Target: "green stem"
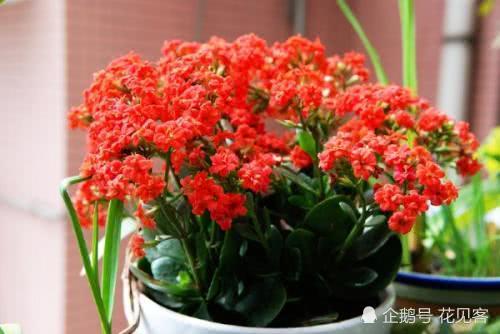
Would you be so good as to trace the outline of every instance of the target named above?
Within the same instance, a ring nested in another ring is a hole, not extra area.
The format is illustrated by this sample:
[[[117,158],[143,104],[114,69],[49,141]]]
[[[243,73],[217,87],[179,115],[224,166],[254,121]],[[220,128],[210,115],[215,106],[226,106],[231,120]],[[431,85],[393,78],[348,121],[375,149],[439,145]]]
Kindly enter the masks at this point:
[[[384,70],[378,53],[366,35],[361,25],[347,3],[343,0],[337,0],[337,3],[347,20],[348,20],[362,42],[365,49],[369,56],[376,73],[377,79],[380,83],[384,84],[388,84],[389,82],[388,78]]]
[[[356,187],[358,194],[360,198],[360,203],[362,210],[361,216],[360,216],[355,225],[348,235],[338,254],[336,259],[336,263],[341,262],[344,257],[346,252],[351,246],[359,235],[363,230],[365,225],[366,219],[366,200],[365,200],[361,184],[361,182],[359,182]]]
[[[194,256],[188,243],[186,239],[187,238],[183,238],[180,240],[184,250],[184,252],[188,260],[188,264],[192,272],[195,283],[201,293],[203,290],[203,286],[196,266],[195,265]]]
[[[86,274],[86,275],[98,313],[101,325],[102,333],[107,334],[111,334],[111,327],[106,318],[106,313],[100,291],[98,280],[95,279],[95,276],[89,256],[88,250],[78,216],[68,192],[68,187],[75,184],[82,182],[88,179],[80,176],[73,176],[63,180],[60,186],[60,192],[68,212],[74,233],[77,240],[77,243],[82,261]]]

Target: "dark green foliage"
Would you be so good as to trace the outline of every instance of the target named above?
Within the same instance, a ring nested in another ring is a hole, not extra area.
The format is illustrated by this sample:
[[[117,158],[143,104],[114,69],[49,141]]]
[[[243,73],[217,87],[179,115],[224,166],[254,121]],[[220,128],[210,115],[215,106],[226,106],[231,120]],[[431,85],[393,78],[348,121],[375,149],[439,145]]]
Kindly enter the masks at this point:
[[[260,327],[273,326],[307,326],[345,319],[359,314],[366,305],[377,306],[379,293],[393,280],[401,260],[401,245],[398,237],[388,230],[384,216],[375,211],[357,209],[361,199],[350,196],[333,194],[331,189],[325,191],[326,198],[322,200],[311,189],[317,189],[306,174],[298,174],[295,179],[283,184],[283,192],[258,199],[249,196],[249,216],[235,222],[229,231],[223,232],[208,219],[197,221],[197,227],[188,232],[190,241],[197,240],[193,246],[195,265],[202,287],[197,286],[195,277],[187,262],[187,256],[180,240],[176,238],[162,241],[147,249],[147,256],[132,267],[132,272],[142,282],[148,295],[163,305],[189,315],[218,322]],[[168,220],[172,213],[158,213],[160,219]],[[182,209],[177,209],[175,216],[182,217]],[[151,240],[158,237],[150,235]]]

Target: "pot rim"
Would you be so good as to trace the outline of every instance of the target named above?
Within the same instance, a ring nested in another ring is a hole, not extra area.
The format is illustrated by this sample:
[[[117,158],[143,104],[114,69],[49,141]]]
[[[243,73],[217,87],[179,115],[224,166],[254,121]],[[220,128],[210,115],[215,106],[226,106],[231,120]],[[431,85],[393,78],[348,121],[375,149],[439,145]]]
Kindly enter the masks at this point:
[[[500,290],[500,277],[471,277],[449,276],[412,272],[407,272],[399,271],[396,277],[395,281],[399,283],[408,284],[424,287],[430,287],[454,290]]]
[[[220,332],[230,333],[253,334],[290,334],[292,332],[307,330],[307,333],[323,333],[327,330],[331,330],[350,327],[361,323],[361,314],[357,317],[334,323],[318,325],[306,327],[292,327],[274,328],[252,327],[247,327],[213,322],[185,315],[174,311],[162,306],[144,294],[140,292],[140,304],[148,304],[152,307],[161,308],[163,312],[168,313],[168,317],[175,318],[176,321],[187,323],[201,327],[207,330],[216,330]],[[375,309],[376,316],[380,319],[384,314],[388,310],[394,305],[396,296],[394,287],[391,285],[386,288],[382,294],[384,299]]]

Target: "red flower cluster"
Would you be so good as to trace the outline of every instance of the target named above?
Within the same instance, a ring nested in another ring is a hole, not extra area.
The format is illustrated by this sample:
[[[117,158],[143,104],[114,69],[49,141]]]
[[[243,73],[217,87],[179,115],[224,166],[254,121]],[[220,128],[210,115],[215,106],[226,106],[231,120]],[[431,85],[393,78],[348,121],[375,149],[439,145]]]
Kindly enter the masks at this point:
[[[277,165],[292,162],[297,169],[304,169],[318,162],[299,147],[292,131],[284,130],[277,135],[266,128],[268,118],[284,120],[292,127],[314,132],[317,146],[325,149],[319,154],[319,167],[333,175],[348,175],[362,180],[376,179],[378,183],[375,196],[382,210],[394,212],[389,225],[396,231],[406,232],[418,214],[426,210],[426,202],[449,203],[456,195],[456,189],[443,179],[442,172],[434,161],[455,164],[461,174],[471,174],[480,167],[472,157],[478,143],[463,122],[456,124],[402,87],[367,84],[368,72],[364,65],[364,57],[356,53],[327,57],[319,40],[311,41],[298,36],[272,46],[254,35],[245,35],[230,43],[216,37],[203,44],[175,41],[165,42],[163,56],[157,63],[150,63],[131,53],[114,61],[96,75],[92,84],[84,93],[84,102],[70,112],[70,125],[88,130],[88,152],[80,172],[89,179],[80,185],[76,207],[83,224],[89,225],[95,201],[114,199],[131,202],[137,209],[135,214],[144,227],[153,228],[155,224],[150,214],[154,209],[155,200],[173,192],[187,199],[194,215],[209,214],[225,231],[235,218],[247,215],[245,191],[263,195],[271,192]],[[409,132],[414,133],[414,141],[407,146]],[[141,245],[141,240],[135,238],[132,245]],[[151,208],[147,213],[142,205]]]
[[[463,175],[473,175],[481,166],[473,157],[478,142],[463,123],[455,123],[446,116],[435,109],[429,107],[427,102],[413,96],[408,90],[395,86],[384,86],[367,84],[353,87],[340,94],[335,101],[337,115],[353,114],[352,118],[326,143],[324,151],[319,154],[321,168],[335,175],[344,175],[352,173],[353,178],[376,181],[374,198],[384,212],[392,212],[389,222],[390,228],[403,234],[410,231],[418,215],[426,211],[428,200],[434,205],[449,204],[457,197],[457,188],[449,181],[444,180],[446,174],[435,161],[450,165],[456,164],[457,170]],[[409,133],[413,134],[414,140],[409,143]]]
[[[245,204],[245,195],[238,193],[224,193],[223,187],[210,178],[206,172],[202,171],[197,173],[194,177],[186,177],[181,181],[184,191],[192,208],[192,212],[197,215],[201,215],[208,210],[212,219],[218,223],[222,230],[230,229],[233,218],[245,215],[247,211]]]

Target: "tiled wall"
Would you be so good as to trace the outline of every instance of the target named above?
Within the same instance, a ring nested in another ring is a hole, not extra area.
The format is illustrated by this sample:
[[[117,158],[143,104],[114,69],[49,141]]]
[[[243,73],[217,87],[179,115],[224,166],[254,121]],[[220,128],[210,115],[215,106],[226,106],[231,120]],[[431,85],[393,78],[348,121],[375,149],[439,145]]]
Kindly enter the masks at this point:
[[[65,282],[64,278],[65,266],[64,259],[65,245],[64,222],[60,215],[61,205],[58,194],[58,183],[66,173],[65,144],[66,133],[64,117],[65,108],[64,15],[64,0],[36,1],[24,0],[0,6],[0,184],[0,323],[16,322],[21,324],[25,334],[50,333],[63,334],[65,314],[64,302]]]

